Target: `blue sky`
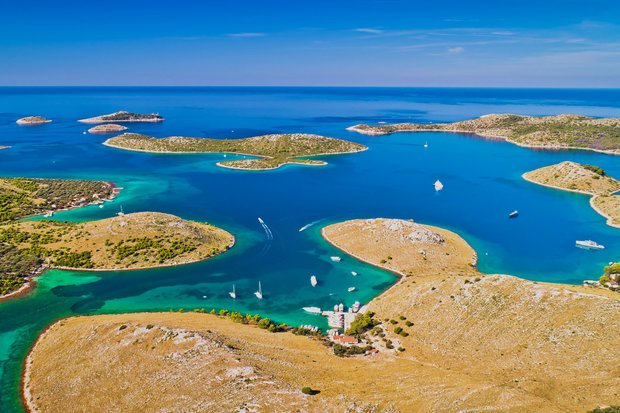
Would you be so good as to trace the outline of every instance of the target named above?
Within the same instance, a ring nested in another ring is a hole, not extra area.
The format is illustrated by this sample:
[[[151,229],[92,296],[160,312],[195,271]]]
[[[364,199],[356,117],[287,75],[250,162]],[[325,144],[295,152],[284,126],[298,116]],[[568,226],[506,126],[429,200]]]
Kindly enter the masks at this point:
[[[19,2],[0,0],[0,85],[294,85],[560,87],[620,87],[620,1],[543,1],[451,1],[357,0],[353,1],[299,0],[277,1],[262,0],[194,1],[68,1],[64,0]]]

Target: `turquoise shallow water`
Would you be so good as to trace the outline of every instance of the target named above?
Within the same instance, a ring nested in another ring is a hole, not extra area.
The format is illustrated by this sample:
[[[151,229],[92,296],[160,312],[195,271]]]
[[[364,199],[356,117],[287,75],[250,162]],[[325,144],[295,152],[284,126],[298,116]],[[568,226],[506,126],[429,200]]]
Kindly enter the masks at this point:
[[[620,178],[619,158],[585,151],[534,151],[499,142],[446,133],[399,134],[383,137],[367,137],[346,131],[346,127],[359,122],[454,121],[492,112],[535,114],[580,113],[599,116],[620,116],[620,91],[425,89],[309,89],[291,88],[115,89],[45,88],[41,89],[0,89],[0,144],[14,146],[0,153],[0,176],[10,176],[110,179],[125,189],[117,199],[102,209],[92,207],[56,214],[55,219],[82,221],[114,216],[121,204],[126,212],[149,210],[173,213],[187,219],[206,220],[235,233],[238,243],[231,251],[207,262],[156,270],[100,274],[51,271],[42,276],[36,289],[29,296],[0,304],[0,405],[3,411],[19,411],[19,376],[22,359],[39,332],[54,319],[75,314],[203,308],[224,308],[265,315],[282,322],[322,324],[322,318],[303,313],[300,307],[312,305],[327,307],[339,302],[367,301],[390,286],[396,277],[345,256],[341,263],[330,262],[330,255],[342,255],[320,238],[320,227],[349,218],[380,217],[406,218],[451,229],[465,237],[479,253],[481,271],[515,274],[533,280],[574,283],[598,276],[604,264],[620,256],[620,230],[611,228],[589,206],[587,197],[536,186],[521,179],[522,172],[564,160],[596,164]],[[160,136],[173,135],[239,137],[278,132],[309,132],[353,140],[370,146],[368,151],[351,155],[324,157],[330,164],[324,167],[288,166],[272,172],[236,171],[215,167],[221,155],[159,155],[125,152],[99,145],[106,137],[81,134],[87,127],[74,120],[121,109],[161,113],[168,119],[161,124],[130,125],[130,130]],[[29,114],[41,114],[54,119],[53,123],[37,127],[18,127],[13,121]],[[574,248],[575,239],[593,239],[607,246],[604,251],[591,252]],[[260,279],[266,298],[260,303],[251,295]],[[275,235],[269,242],[257,219],[260,215]],[[239,299],[233,302],[226,294],[235,282]],[[440,178],[446,188],[437,195],[431,185]],[[522,213],[517,220],[508,220],[506,214],[516,208]],[[320,285],[313,289],[308,281],[311,274],[316,274]],[[301,233],[298,229],[317,220],[316,224]],[[351,285],[358,288],[353,294],[346,291]]]

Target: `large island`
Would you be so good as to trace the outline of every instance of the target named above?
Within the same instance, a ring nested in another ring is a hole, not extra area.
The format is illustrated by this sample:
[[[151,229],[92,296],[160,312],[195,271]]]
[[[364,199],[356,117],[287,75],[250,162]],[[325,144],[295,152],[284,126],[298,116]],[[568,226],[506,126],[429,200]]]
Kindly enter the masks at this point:
[[[234,244],[234,237],[226,231],[207,224],[183,220],[173,215],[150,212],[123,215],[98,221],[80,223],[49,221],[19,221],[0,226],[0,246],[8,252],[0,256],[0,267],[9,267],[11,263],[19,262],[20,266],[0,279],[4,294],[12,293],[28,284],[28,277],[45,268],[55,268],[77,270],[113,271],[150,268],[184,264],[203,260],[227,250]]]
[[[241,315],[225,318],[207,314],[185,313],[104,315],[64,319],[54,324],[38,339],[25,364],[23,395],[30,410],[103,411],[112,406],[123,411],[193,410],[326,411],[454,412],[459,411],[552,412],[585,411],[603,404],[620,404],[617,349],[620,344],[618,311],[620,300],[609,291],[570,286],[539,284],[504,275],[484,275],[475,270],[475,252],[456,233],[407,221],[388,219],[346,221],[323,228],[323,236],[337,247],[365,261],[402,275],[396,284],[367,305],[370,311],[359,318],[349,333],[376,349],[363,356],[339,358],[322,340],[286,333],[270,333]]]
[[[327,162],[311,159],[304,159],[308,157],[358,152],[368,149],[363,145],[344,140],[309,134],[277,134],[238,139],[221,139],[180,137],[156,138],[140,134],[126,133],[107,140],[104,145],[127,150],[156,153],[213,153],[236,154],[254,157],[250,159],[240,159],[218,162],[218,166],[235,169],[254,170],[265,170],[276,169],[286,164],[317,165],[325,165]]]
[[[434,132],[439,131],[475,134],[486,138],[504,139],[517,145],[531,148],[554,149],[584,149],[618,155],[620,151],[620,118],[595,118],[568,114],[542,117],[507,114],[491,114],[475,119],[451,123],[424,124],[408,123],[377,125],[358,124],[347,129],[363,134],[376,136],[402,132]]]
[[[580,164],[575,162],[566,161],[561,163],[540,168],[523,174],[523,178],[533,183],[557,189],[591,195],[590,206],[607,219],[607,224],[616,227],[620,227],[620,195],[616,194],[620,189],[620,181],[607,175],[603,169],[597,166]]]

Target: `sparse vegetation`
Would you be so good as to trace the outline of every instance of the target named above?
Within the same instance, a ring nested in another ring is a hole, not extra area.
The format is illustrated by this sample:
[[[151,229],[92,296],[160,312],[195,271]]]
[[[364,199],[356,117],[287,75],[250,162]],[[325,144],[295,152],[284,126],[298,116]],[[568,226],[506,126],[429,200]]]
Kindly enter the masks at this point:
[[[19,178],[0,178],[0,223],[18,219],[26,216],[43,214],[49,211],[59,210],[82,206],[92,202],[108,199],[113,196],[113,187],[110,183],[99,181]]]
[[[540,117],[505,114],[494,114],[471,120],[452,123],[420,124],[409,123],[375,126],[363,124],[354,126],[350,129],[364,134],[375,135],[383,135],[400,132],[433,131],[441,131],[474,133],[487,136],[508,138],[511,142],[525,146],[557,148],[575,148],[592,149],[614,153],[620,153],[620,120],[611,118],[599,119],[575,115],[564,115]]]
[[[126,133],[107,140],[104,144],[122,149],[152,152],[164,152],[227,153],[247,154],[257,157],[252,159],[243,159],[218,162],[220,166],[242,169],[261,170],[277,168],[287,163],[296,163],[310,165],[323,165],[325,162],[304,158],[324,154],[351,153],[367,149],[363,145],[343,140],[315,135],[301,134],[291,134],[269,135],[240,139],[223,139],[176,137],[159,139],[139,134]]]

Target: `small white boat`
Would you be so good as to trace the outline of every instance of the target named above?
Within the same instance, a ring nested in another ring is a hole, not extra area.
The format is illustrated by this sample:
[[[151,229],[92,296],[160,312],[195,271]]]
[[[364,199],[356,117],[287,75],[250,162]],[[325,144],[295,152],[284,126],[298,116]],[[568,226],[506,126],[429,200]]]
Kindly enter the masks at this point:
[[[443,189],[444,186],[443,185],[438,179],[434,184],[434,187],[437,192]]]
[[[52,217],[54,213],[51,211],[50,211],[44,214],[45,219],[46,218]]]
[[[508,214],[509,218],[516,218],[519,214],[520,213],[516,210]]]
[[[361,305],[359,301],[355,301],[355,303],[351,306],[351,310],[353,313],[357,313],[360,309]]]
[[[321,314],[321,309],[318,307],[303,307],[303,310],[306,312],[314,314]]]
[[[123,212],[123,208],[121,204],[120,209],[120,210],[117,214],[117,216],[123,216],[126,214]]]
[[[100,209],[104,208],[104,206],[105,205],[101,204],[99,206]]]
[[[429,144],[428,146],[428,142],[425,142],[424,147],[424,148],[428,148]]]
[[[603,245],[599,244],[594,241],[590,240],[577,240],[576,242],[576,246],[580,248],[589,249],[602,249],[606,248]]]
[[[330,257],[331,261],[335,262],[339,262],[343,259],[341,257],[337,256],[332,256]]]
[[[386,124],[386,122],[384,121],[379,121],[378,124]]]
[[[233,290],[228,293],[231,298],[236,299],[237,296],[236,295],[235,284],[233,284]]]
[[[310,282],[312,286],[312,287],[316,287],[316,286],[318,283],[317,279],[315,275],[312,275],[310,278]]]
[[[351,273],[353,276],[357,276],[359,274],[357,272],[353,271],[351,271]]]
[[[254,292],[254,295],[260,300],[264,299],[263,298],[262,287],[260,282],[259,280],[258,287],[258,291]]]
[[[356,287],[350,287],[346,290],[349,292],[354,292],[356,289]]]
[[[258,221],[259,223],[264,225],[265,224],[262,218],[260,217],[258,217]]]

